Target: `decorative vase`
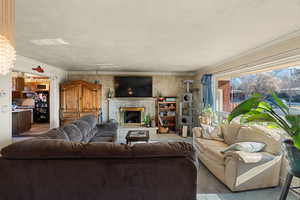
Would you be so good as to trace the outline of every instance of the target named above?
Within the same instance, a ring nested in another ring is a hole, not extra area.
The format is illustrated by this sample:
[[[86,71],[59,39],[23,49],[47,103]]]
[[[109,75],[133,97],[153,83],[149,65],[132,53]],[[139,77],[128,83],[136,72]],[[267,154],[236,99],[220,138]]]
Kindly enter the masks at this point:
[[[289,165],[289,169],[292,174],[300,174],[300,150],[295,147],[293,141],[289,139],[283,141],[285,152],[286,150],[286,155]]]

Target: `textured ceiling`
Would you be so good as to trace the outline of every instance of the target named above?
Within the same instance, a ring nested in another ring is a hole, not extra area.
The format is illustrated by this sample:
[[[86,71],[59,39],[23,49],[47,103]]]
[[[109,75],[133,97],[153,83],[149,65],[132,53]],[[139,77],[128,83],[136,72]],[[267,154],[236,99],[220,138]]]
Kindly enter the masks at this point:
[[[171,0],[74,0],[18,0],[16,4],[16,31],[17,53],[67,70],[92,70],[143,71],[194,71],[202,67],[212,66],[216,63],[273,40],[284,35],[300,29],[300,0]],[[40,46],[33,44],[30,40],[46,39],[61,38],[69,44],[57,46]]]

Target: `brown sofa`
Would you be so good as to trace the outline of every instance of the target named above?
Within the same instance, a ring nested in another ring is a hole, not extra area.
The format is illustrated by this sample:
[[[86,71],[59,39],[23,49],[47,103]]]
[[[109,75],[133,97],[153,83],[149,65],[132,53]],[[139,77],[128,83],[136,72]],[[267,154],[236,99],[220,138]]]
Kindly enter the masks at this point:
[[[68,142],[63,140],[45,139],[34,139],[18,142],[10,145],[2,149],[0,161],[0,200],[97,200],[101,199],[108,200],[196,200],[196,190],[197,170],[195,166],[194,150],[192,145],[183,142],[171,143],[162,143],[136,144],[132,146],[123,144],[105,143],[86,143]]]
[[[219,141],[211,139],[204,139],[202,132],[204,127],[197,127],[193,129],[193,144],[197,151],[197,156],[206,167],[221,181],[232,191],[240,191],[265,188],[278,186],[279,181],[282,157],[280,153],[280,136],[277,134],[261,127],[254,127],[242,126],[236,123],[232,123],[217,127],[218,135],[223,135],[225,141]],[[225,153],[220,152],[228,147],[228,146],[238,142],[262,142],[266,145],[262,152],[254,153],[249,153],[241,151],[232,151]]]

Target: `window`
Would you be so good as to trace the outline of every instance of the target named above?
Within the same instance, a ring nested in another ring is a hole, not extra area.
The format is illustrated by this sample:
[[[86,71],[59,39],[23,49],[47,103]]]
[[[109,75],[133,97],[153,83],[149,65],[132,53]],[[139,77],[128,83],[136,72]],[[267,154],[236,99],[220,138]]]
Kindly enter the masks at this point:
[[[216,83],[216,101],[217,110],[221,112],[231,112],[235,106],[236,106],[244,100],[248,98],[255,93],[259,93],[267,96],[267,99],[271,105],[274,105],[270,96],[270,92],[275,91],[283,102],[290,108],[293,113],[300,114],[300,66],[296,66],[294,67],[285,68],[279,69],[272,69],[261,72],[256,72],[248,73],[232,76],[223,77],[217,78]]]

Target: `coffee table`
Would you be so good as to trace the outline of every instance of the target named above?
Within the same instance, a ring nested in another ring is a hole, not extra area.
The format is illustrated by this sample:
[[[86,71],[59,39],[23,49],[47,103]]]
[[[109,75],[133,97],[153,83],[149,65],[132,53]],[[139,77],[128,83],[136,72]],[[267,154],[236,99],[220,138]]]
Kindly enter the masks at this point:
[[[132,130],[128,131],[128,132],[126,136],[126,142],[127,144],[131,144],[131,142],[136,142],[143,141],[148,143],[150,138],[149,135],[149,131],[147,130]]]

